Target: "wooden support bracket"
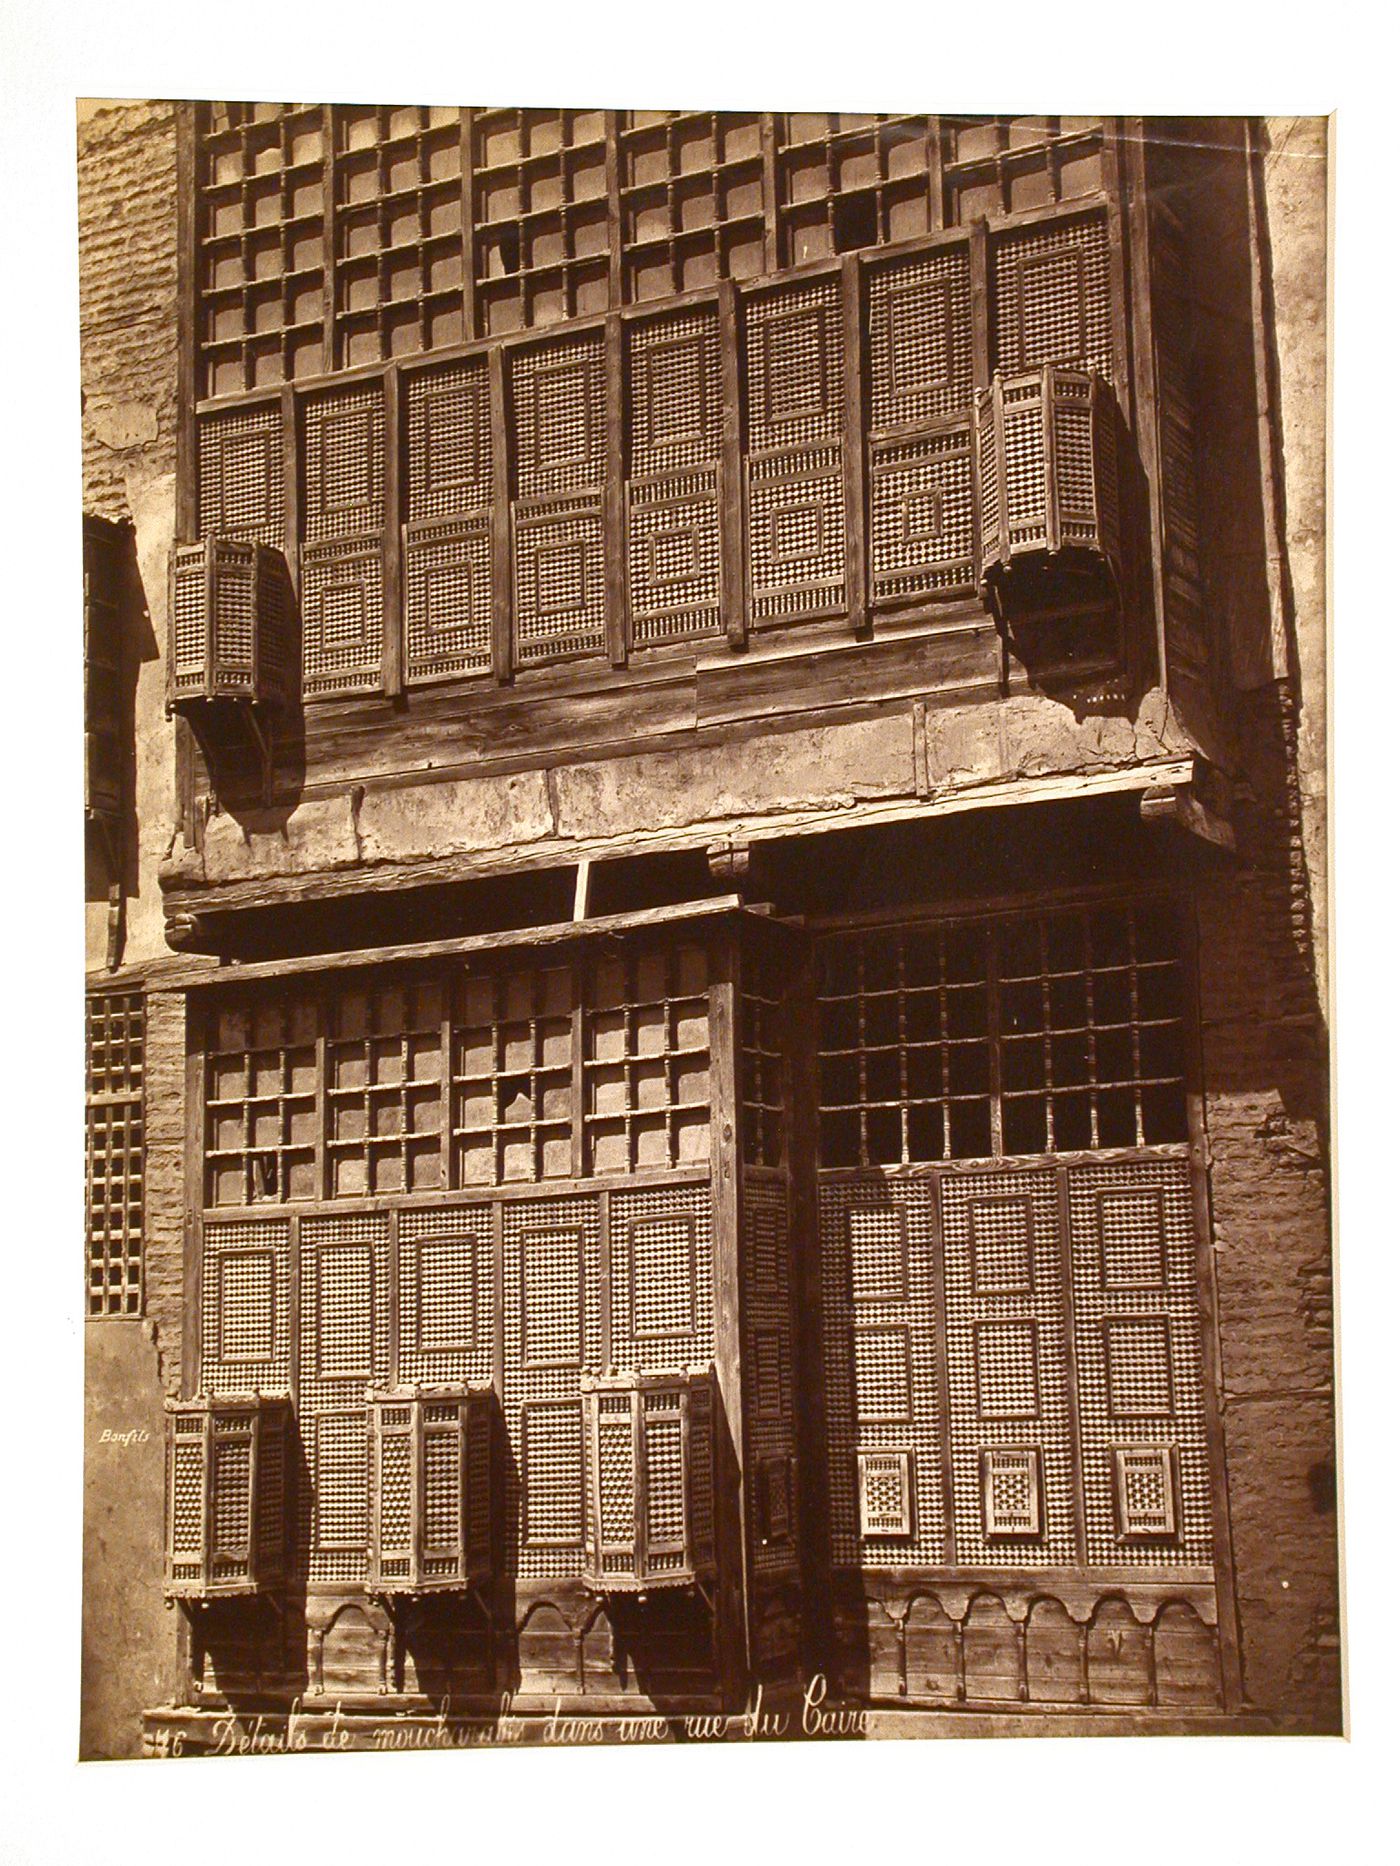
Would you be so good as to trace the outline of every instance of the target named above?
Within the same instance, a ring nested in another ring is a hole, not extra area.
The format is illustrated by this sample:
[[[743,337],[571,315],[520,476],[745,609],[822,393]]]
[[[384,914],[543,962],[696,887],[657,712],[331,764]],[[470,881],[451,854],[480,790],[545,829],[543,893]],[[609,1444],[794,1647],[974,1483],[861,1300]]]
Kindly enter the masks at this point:
[[[1226,818],[1202,800],[1194,783],[1181,783],[1172,785],[1148,787],[1140,796],[1140,814],[1145,824],[1174,824],[1211,845],[1233,853],[1236,847],[1235,831]]]

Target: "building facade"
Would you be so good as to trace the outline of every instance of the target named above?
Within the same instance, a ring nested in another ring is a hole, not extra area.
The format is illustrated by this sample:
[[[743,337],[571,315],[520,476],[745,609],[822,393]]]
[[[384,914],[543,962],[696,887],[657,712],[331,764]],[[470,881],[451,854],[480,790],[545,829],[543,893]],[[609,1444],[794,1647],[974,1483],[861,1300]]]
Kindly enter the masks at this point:
[[[88,1369],[83,1753],[201,1753],[254,1726],[284,1742],[332,1723],[367,1745],[445,1716],[683,1720],[820,1695],[897,1731],[1336,1729],[1340,1719],[1329,1213],[1323,652],[1326,126],[1277,122],[143,104],[91,108],[80,123],[88,870]]]

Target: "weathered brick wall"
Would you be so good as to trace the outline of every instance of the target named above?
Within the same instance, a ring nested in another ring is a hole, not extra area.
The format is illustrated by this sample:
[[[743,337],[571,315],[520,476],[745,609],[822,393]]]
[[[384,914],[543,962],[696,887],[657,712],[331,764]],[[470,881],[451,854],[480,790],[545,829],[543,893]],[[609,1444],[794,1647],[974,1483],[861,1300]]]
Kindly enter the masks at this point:
[[[78,122],[80,312],[85,510],[112,518],[131,516],[141,490],[151,479],[174,472],[177,395],[175,116],[168,102],[93,106]]]

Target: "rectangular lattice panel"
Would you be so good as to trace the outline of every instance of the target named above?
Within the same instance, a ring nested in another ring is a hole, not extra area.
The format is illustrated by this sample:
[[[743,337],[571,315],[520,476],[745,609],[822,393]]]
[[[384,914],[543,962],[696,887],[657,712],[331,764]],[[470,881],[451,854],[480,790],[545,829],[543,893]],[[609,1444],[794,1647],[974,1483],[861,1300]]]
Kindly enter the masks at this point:
[[[359,538],[340,538],[317,545],[305,545],[302,552],[302,691],[309,698],[379,690],[383,683],[384,617],[383,553],[378,535]]]
[[[862,1452],[856,1456],[856,1479],[859,1529],[867,1563],[871,1562],[873,1549],[886,1539],[904,1543],[914,1534],[913,1508],[912,1455],[909,1451]]]
[[[432,1191],[445,1185],[445,1139],[444,988],[436,977],[405,976],[344,987],[329,1000],[325,1049],[326,1149],[330,1191],[334,1196]]]
[[[1075,1555],[1071,1438],[1056,1176],[1049,1170],[993,1174],[949,1174],[940,1182],[949,1396],[957,1560],[972,1565],[1073,1563]],[[1024,1497],[1023,1519],[1031,1507],[1030,1476],[1015,1481],[1006,1455],[1014,1450],[1022,1461],[1034,1451],[1042,1520],[1038,1529],[993,1527],[1016,1519],[1015,1497]],[[987,1515],[984,1463],[1000,1473],[996,1488],[1004,1515]]]
[[[323,365],[323,303],[325,274],[324,111],[320,106],[251,103],[196,106],[196,287],[198,295],[197,340],[204,395],[221,395],[319,373]]]
[[[784,1162],[786,1147],[787,1098],[784,1089],[784,1032],[783,977],[775,958],[761,949],[752,949],[745,955],[740,1003],[740,1056],[741,1148],[745,1165],[775,1168]]]
[[[882,265],[869,274],[868,297],[870,427],[875,433],[921,425],[967,411],[973,395],[971,291],[967,245],[957,245],[927,256]]]
[[[713,1505],[712,1376],[706,1371],[585,1376],[582,1389],[585,1496],[584,1577],[590,1586],[604,1593],[643,1593],[660,1587],[689,1586],[713,1573]]]
[[[400,1211],[398,1223],[398,1259],[399,1375],[407,1382],[468,1381],[479,1384],[491,1378],[494,1326],[492,1208],[484,1203],[443,1209]]]
[[[239,1395],[166,1402],[166,1498],[165,1591],[168,1599],[207,1600],[253,1594],[279,1583],[285,1568],[289,1411],[287,1397],[250,1394],[246,1388]]]
[[[462,136],[459,110],[454,107],[354,107],[332,110],[334,160],[336,363],[350,367],[459,343],[469,334],[464,322],[462,223]]]
[[[712,1233],[712,1198],[708,1184],[613,1193],[610,1204],[609,1237],[611,1340],[614,1364],[643,1372],[694,1364],[710,1359],[714,1352]]]
[[[579,1393],[580,1374],[601,1367],[601,1281],[598,1201],[594,1197],[514,1198],[503,1206],[505,1356],[504,1403],[516,1493],[506,1497],[507,1518],[520,1522],[520,1540],[507,1557],[523,1577],[577,1574],[582,1556],[583,1516],[582,1428]]]
[[[841,444],[845,361],[842,345],[839,287],[833,280],[766,294],[750,302],[746,315],[747,434],[746,485],[750,623],[761,627],[834,613],[843,606],[845,591],[845,518]]]
[[[1073,1166],[1068,1170],[1077,1362],[1089,1559],[1138,1565],[1209,1564],[1212,1557],[1209,1469],[1202,1393],[1201,1332],[1189,1167],[1184,1160]]]
[[[227,999],[211,1012],[207,1037],[205,1108],[205,1195],[210,1206],[248,1205],[314,1198],[319,1192],[316,1167],[319,1114],[316,1051],[318,1026],[316,1002],[310,996],[281,992],[255,997]]]
[[[770,1573],[789,1569],[795,1563],[797,1546],[795,1340],[788,1189],[783,1179],[746,1175],[741,1207],[741,1279],[744,1292],[745,1432],[748,1479],[747,1511],[750,1522],[755,1572]]]
[[[585,1047],[584,1059],[586,1159],[592,1173],[607,1173],[708,1162],[710,1154],[709,969],[705,950],[693,945],[633,949],[598,959],[588,970],[584,1011]]]
[[[710,304],[663,318],[629,322],[626,335],[627,407],[631,474],[640,477],[683,472],[716,463],[720,454],[723,420],[717,309]]]
[[[370,1508],[368,1546],[369,1588],[392,1597],[463,1591],[487,1583],[492,1571],[492,1470],[491,1439],[495,1397],[491,1387],[431,1386],[378,1389],[370,1394],[368,1408]]]
[[[760,118],[753,113],[630,111],[620,117],[618,145],[624,295],[629,303],[698,289],[721,277],[741,279],[757,276],[764,268],[763,146]]]
[[[288,1387],[291,1375],[290,1306],[290,1227],[286,1220],[249,1223],[209,1223],[203,1230],[201,1281],[201,1381],[210,1394],[245,1392],[251,1388]]]
[[[86,999],[86,1223],[87,1313],[92,1316],[139,1315],[143,1303],[142,1250],[144,1204],[144,1001],[138,992],[91,995]]]
[[[309,543],[381,532],[384,522],[385,442],[382,387],[372,383],[318,396],[305,405],[303,420],[304,470],[304,538]]]
[[[487,671],[491,665],[493,590],[491,532],[493,464],[488,375],[484,361],[475,360],[412,376],[407,383],[407,526],[405,534],[405,675],[410,684]]]
[[[991,256],[993,348],[993,370],[1004,375],[1020,374],[1050,363],[1093,373],[1111,385],[1115,383],[1107,226],[1101,214],[1073,218],[1002,235],[993,239]]]
[[[774,119],[775,168],[780,259],[784,265],[801,265],[835,253],[917,237],[938,222],[930,214],[931,139],[937,132],[928,117],[810,113],[779,113]]]
[[[878,606],[897,606],[971,593],[977,580],[971,423],[963,417],[916,438],[873,443],[870,460],[869,569],[872,601]]]
[[[452,1121],[455,1182],[463,1186],[568,1177],[572,1169],[575,1098],[574,1094],[573,975],[566,966],[483,973],[461,979],[454,1008]]]
[[[472,112],[472,252],[480,333],[491,335],[606,310],[609,302],[608,183],[603,111],[599,110],[489,109]]]
[[[833,1560],[837,1565],[895,1567],[942,1564],[945,1556],[945,1524],[941,1474],[943,1434],[936,1355],[938,1308],[934,1255],[932,1193],[928,1181],[871,1175],[822,1183],[820,1221],[829,1480]],[[881,1507],[869,1518],[861,1487],[860,1462],[879,1474]],[[897,1472],[902,1469],[907,1529],[896,1528],[892,1504]],[[879,1528],[861,1529],[865,1520],[879,1521]]]
[[[368,1527],[368,1450],[365,1394],[368,1386],[388,1379],[391,1299],[388,1217],[378,1213],[302,1220],[300,1230],[299,1414],[309,1471],[309,1489],[302,1490],[299,1547],[309,1551],[308,1578],[313,1581],[363,1581]]]
[[[220,536],[285,548],[284,461],[280,405],[236,410],[203,418],[197,425],[199,538]]]
[[[687,473],[629,482],[627,496],[629,611],[632,644],[637,647],[722,633],[718,475],[715,468],[700,468]]]

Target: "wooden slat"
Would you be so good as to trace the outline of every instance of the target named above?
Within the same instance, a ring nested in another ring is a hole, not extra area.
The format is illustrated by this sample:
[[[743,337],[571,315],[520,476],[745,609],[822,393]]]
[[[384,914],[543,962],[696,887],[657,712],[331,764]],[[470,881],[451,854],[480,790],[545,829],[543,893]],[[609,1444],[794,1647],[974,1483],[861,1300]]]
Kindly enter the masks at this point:
[[[404,682],[403,653],[404,644],[402,523],[404,518],[403,465],[406,458],[406,434],[397,366],[387,369],[384,380],[383,415],[385,437],[384,470],[383,558],[384,591],[382,669],[383,691],[392,698],[402,694]]]
[[[605,337],[605,359],[607,422],[604,495],[605,627],[608,659],[615,668],[626,664],[628,643],[626,533],[623,443],[623,415],[625,393],[622,324],[614,314],[607,321]]]
[[[846,543],[845,557],[846,603],[851,630],[859,639],[868,635],[871,627],[867,573],[866,490],[866,437],[864,347],[864,323],[862,313],[862,274],[855,254],[845,256],[841,268],[842,339],[845,355],[844,394],[843,478]]]
[[[498,684],[510,681],[512,666],[512,555],[509,458],[506,395],[505,351],[498,345],[489,352],[489,384],[493,482],[491,532],[492,591],[492,672]]]
[[[720,352],[722,421],[720,471],[721,615],[730,649],[741,650],[746,644],[747,609],[745,590],[745,555],[741,418],[741,378],[738,294],[732,281],[723,281],[718,293],[718,321]]]

